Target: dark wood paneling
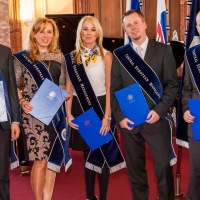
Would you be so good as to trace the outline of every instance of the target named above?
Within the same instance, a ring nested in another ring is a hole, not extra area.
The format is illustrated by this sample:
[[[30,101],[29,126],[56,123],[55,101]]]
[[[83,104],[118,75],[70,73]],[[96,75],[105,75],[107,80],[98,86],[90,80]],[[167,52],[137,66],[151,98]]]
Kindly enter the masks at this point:
[[[122,1],[120,0],[109,0],[109,2],[108,4],[108,0],[101,0],[100,9],[100,20],[102,27],[104,31],[104,36],[107,37],[115,37],[119,38],[123,36],[121,23],[122,13]]]
[[[156,14],[157,4],[157,0],[145,0],[145,1],[143,0],[144,3],[143,4],[144,7],[143,8],[144,13],[147,24],[147,34],[149,38],[154,39],[156,38]]]
[[[82,9],[82,13],[84,13],[84,7],[89,8],[89,13],[94,13],[94,14],[99,20],[102,26],[104,34],[104,37],[117,38],[123,38],[123,32],[121,24],[121,18],[125,11],[126,0],[82,0],[81,3],[77,0],[74,0],[79,7],[81,7]],[[148,26],[147,30],[147,34],[149,38],[154,39],[156,38],[156,22],[157,4],[157,0],[141,0],[143,4],[142,7],[142,11],[146,19],[147,25]],[[169,13],[167,16],[167,25],[170,26],[170,30],[167,33],[168,40],[171,40],[173,35],[173,31],[176,30],[179,36],[180,30],[180,1],[176,0],[165,0],[166,2],[166,6],[169,11]],[[85,4],[83,2],[88,5],[83,5],[81,4]],[[80,10],[79,8],[79,12],[81,12]]]
[[[169,3],[169,14],[170,18],[169,16],[170,22],[169,21],[170,25],[170,37],[167,39],[171,40],[173,36],[173,31],[176,30],[178,34],[178,35],[180,39],[180,2],[176,0],[170,0]]]

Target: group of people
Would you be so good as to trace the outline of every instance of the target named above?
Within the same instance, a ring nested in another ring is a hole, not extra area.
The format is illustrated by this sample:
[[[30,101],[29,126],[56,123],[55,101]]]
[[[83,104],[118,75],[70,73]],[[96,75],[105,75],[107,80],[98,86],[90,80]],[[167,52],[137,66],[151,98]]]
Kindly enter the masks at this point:
[[[8,120],[0,123],[0,200],[9,200],[9,162],[12,157],[13,166],[18,166],[12,142],[19,137],[21,123],[24,132],[29,160],[33,161],[31,173],[31,184],[34,200],[51,200],[56,176],[60,169],[63,162],[66,171],[71,164],[71,158],[67,147],[83,152],[86,195],[86,200],[106,200],[109,178],[109,174],[127,166],[129,179],[132,191],[132,199],[137,200],[147,200],[149,192],[147,173],[145,167],[145,141],[149,146],[152,152],[158,189],[159,200],[174,200],[174,185],[171,162],[173,158],[172,152],[170,118],[168,112],[170,107],[173,103],[178,92],[178,81],[174,57],[170,46],[149,39],[146,33],[147,25],[141,12],[134,10],[128,10],[122,18],[122,27],[131,40],[130,43],[114,50],[113,54],[102,47],[103,33],[99,22],[94,16],[84,16],[77,27],[75,50],[63,56],[58,47],[59,32],[53,19],[40,18],[35,21],[30,31],[28,49],[17,53],[12,56],[10,49],[0,45],[0,77],[4,90]],[[30,101],[46,77],[69,92],[65,98],[66,102],[66,109],[63,104],[49,125],[44,124],[29,114],[32,108]],[[183,91],[183,100],[184,120],[190,124],[189,129],[190,157],[191,161],[190,178],[188,193],[188,199],[200,199],[198,174],[199,168],[198,150],[200,143],[193,139],[191,124],[194,120],[189,110],[187,100],[194,98],[199,98],[199,90],[192,73],[188,64],[186,68]],[[115,96],[115,92],[137,82],[140,84],[150,110],[145,123],[135,127],[129,126],[135,122],[125,117]],[[102,121],[100,133],[104,135],[110,130],[113,134],[113,139],[101,148],[94,151],[90,149],[78,132],[78,127],[72,120],[92,106]],[[125,161],[113,133],[114,120],[122,133],[125,156]],[[94,188],[96,175],[98,175],[100,195],[96,196]],[[23,92],[19,89],[22,77],[24,86]],[[199,32],[200,20],[197,20],[197,29]],[[65,131],[66,138],[61,134]]]

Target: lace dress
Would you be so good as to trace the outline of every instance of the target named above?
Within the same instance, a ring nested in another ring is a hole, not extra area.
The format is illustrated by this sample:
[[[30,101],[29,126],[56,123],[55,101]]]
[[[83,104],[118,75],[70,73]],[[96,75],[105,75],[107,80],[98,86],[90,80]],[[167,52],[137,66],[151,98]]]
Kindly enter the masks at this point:
[[[47,160],[50,152],[51,152],[52,145],[57,135],[52,123],[47,126],[29,114],[25,114],[22,110],[21,122],[25,133],[25,137],[27,145],[27,151],[29,155],[29,160]],[[61,53],[56,54],[52,53],[40,53],[41,60],[49,71],[54,82],[58,85],[65,86],[66,82],[66,67],[63,54]],[[24,82],[23,96],[26,100],[30,101],[38,89],[36,84],[33,78],[29,72],[18,60],[14,59],[14,64],[17,84],[18,88],[21,88],[21,79],[23,76]]]

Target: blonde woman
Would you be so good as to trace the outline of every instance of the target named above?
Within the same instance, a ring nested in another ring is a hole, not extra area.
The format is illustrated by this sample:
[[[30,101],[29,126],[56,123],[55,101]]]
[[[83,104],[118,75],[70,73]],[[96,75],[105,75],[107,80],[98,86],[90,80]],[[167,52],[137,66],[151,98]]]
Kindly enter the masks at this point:
[[[90,150],[88,146],[79,134],[77,125],[71,122],[74,118],[90,108],[93,107],[99,117],[102,121],[102,125],[100,131],[101,134],[106,134],[110,130],[111,124],[110,92],[110,76],[112,60],[112,54],[103,48],[102,44],[103,36],[102,29],[98,20],[92,16],[84,16],[79,23],[77,30],[76,45],[76,50],[65,56],[67,65],[67,69],[70,81],[67,81],[67,90],[71,91],[72,96],[67,103],[67,115],[68,123],[71,127],[70,146],[74,150],[83,151],[85,162],[85,169],[86,199],[94,200],[99,198],[95,194],[94,189],[96,172],[100,172],[98,174],[100,197],[101,200],[106,200],[109,177],[109,173],[117,170],[125,166],[124,160],[114,139],[103,147],[92,152]],[[108,149],[113,146],[112,150]]]

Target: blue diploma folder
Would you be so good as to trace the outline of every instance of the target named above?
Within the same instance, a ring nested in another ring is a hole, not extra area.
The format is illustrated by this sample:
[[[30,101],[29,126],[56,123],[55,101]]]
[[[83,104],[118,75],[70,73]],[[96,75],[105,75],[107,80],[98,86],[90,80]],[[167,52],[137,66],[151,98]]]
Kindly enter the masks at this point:
[[[148,115],[150,111],[148,105],[141,89],[139,83],[136,83],[131,85],[116,92],[115,91],[115,95],[116,97],[122,112],[126,118],[127,118],[134,122],[134,124],[129,124],[130,127],[132,127],[145,123],[145,122],[147,119],[147,115]]]
[[[73,123],[78,125],[78,131],[81,135],[92,151],[100,147],[106,143],[113,139],[109,131],[106,135],[104,135],[100,134],[100,129],[102,125],[102,121],[100,119],[97,115],[93,108],[90,108],[90,109],[80,115],[71,121],[73,122]]]
[[[190,99],[192,100],[188,100],[189,107],[191,115],[195,116],[194,122],[192,124],[192,128],[194,139],[195,140],[200,140],[200,99]]]
[[[41,85],[36,93],[30,102],[31,106],[32,104],[33,109],[30,113],[29,111],[30,114],[42,122],[47,125],[51,122],[56,113],[63,103],[68,93],[59,86],[54,83],[48,79],[46,78]]]

